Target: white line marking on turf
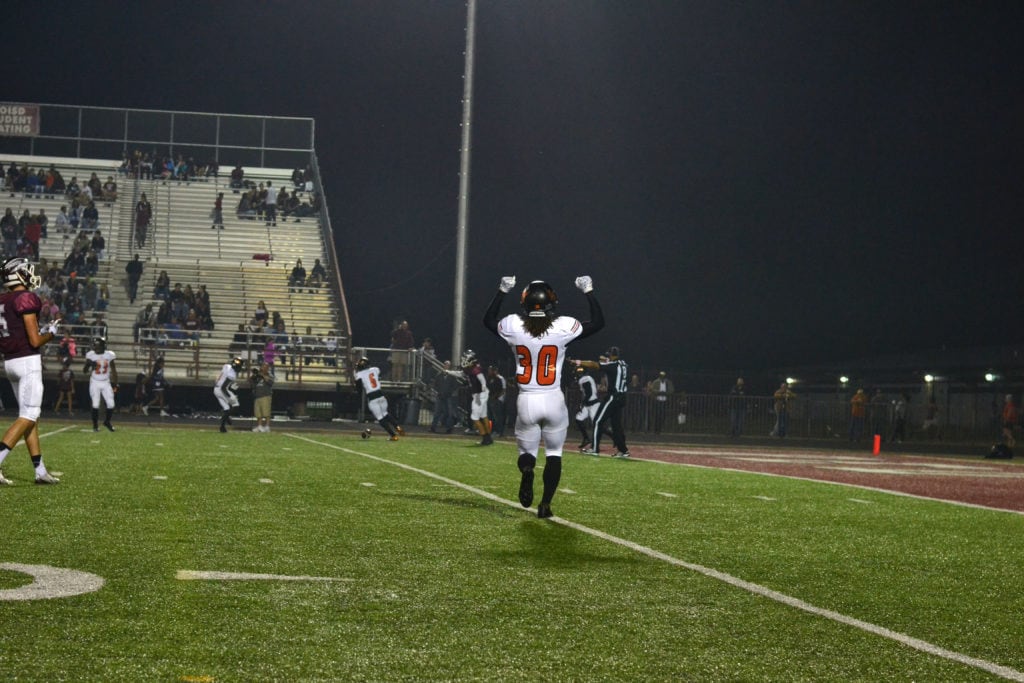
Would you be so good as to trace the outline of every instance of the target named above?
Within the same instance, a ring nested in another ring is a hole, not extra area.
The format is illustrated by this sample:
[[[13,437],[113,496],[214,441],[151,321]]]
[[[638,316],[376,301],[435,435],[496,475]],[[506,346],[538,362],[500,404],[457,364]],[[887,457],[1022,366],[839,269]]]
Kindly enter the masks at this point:
[[[571,495],[576,494],[576,491],[574,490],[569,489],[565,488],[560,488],[559,491],[566,494],[570,494]]]
[[[365,487],[376,487],[376,484],[371,482],[363,482],[361,485]]]
[[[849,498],[848,500],[855,503],[870,505],[874,503],[872,501],[854,498]]]
[[[346,581],[352,581],[354,579],[331,577],[301,576],[255,573],[189,570],[179,570],[176,574],[177,580],[216,580],[220,581],[241,580],[267,580],[290,581],[319,581],[323,582]]]
[[[547,520],[626,548],[643,555],[689,570],[790,607],[880,636],[931,655],[943,658],[995,674],[1007,679],[1024,683],[1024,672],[938,646],[923,640],[825,608],[818,607],[802,600],[714,569],[679,559],[648,547],[554,515]],[[508,500],[478,488],[420,468],[337,445],[319,441],[297,434],[286,434],[291,438],[358,456],[396,467],[440,481],[500,504],[521,510],[519,503]]]
[[[168,479],[168,477],[164,475],[155,475],[152,479],[157,480],[163,481]]]
[[[800,476],[750,470],[733,467],[703,465],[692,463],[669,462],[655,459],[643,459],[643,461],[667,466],[676,466],[734,472],[738,473],[803,481],[821,484],[848,487],[890,495],[969,508],[1023,515],[1024,511],[988,506],[972,503],[926,496],[864,485],[845,482],[833,481]]]
[[[656,492],[656,494],[667,498],[676,498],[677,496],[678,495],[666,492]]]
[[[260,478],[258,481],[263,484],[272,484],[275,482],[271,479],[265,478]]]
[[[43,565],[34,565],[14,563],[0,563],[0,569],[27,574],[33,577],[33,583],[13,589],[0,590],[0,601],[19,601],[68,597],[98,591],[105,583],[103,578],[86,572]]]
[[[756,499],[762,500],[765,501],[776,501],[777,499],[773,497],[766,496],[760,495],[755,495],[757,496],[752,496]]]

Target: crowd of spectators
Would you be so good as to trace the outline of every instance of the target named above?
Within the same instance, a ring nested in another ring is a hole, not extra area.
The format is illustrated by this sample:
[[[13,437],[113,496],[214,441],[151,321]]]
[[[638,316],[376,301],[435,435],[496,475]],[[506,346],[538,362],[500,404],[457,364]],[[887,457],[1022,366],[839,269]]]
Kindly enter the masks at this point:
[[[133,340],[139,344],[176,345],[182,347],[196,344],[204,332],[212,332],[214,328],[209,295],[205,284],[196,285],[176,283],[171,287],[167,271],[161,271],[155,282],[153,292],[154,303],[148,303],[138,311],[133,326]]]
[[[138,149],[125,156],[117,172],[127,177],[151,180],[161,179],[166,180],[189,181],[199,178],[217,177],[219,173],[219,164],[215,159],[199,163],[192,157],[179,154],[175,156],[158,154],[156,150],[144,153]]]

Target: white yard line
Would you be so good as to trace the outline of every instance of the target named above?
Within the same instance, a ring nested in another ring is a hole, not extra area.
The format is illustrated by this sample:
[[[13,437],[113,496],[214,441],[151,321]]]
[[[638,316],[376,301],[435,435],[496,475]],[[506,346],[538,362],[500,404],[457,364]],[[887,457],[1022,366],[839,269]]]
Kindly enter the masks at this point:
[[[626,548],[643,555],[692,571],[799,610],[883,637],[934,656],[943,658],[982,670],[1007,679],[1024,683],[1024,672],[938,646],[923,640],[827,609],[816,606],[799,599],[714,569],[679,559],[625,539],[555,516],[547,520]],[[522,510],[519,504],[480,489],[426,470],[359,451],[316,440],[297,434],[287,434],[287,436],[320,446],[340,451],[393,466],[437,480],[495,502]]]

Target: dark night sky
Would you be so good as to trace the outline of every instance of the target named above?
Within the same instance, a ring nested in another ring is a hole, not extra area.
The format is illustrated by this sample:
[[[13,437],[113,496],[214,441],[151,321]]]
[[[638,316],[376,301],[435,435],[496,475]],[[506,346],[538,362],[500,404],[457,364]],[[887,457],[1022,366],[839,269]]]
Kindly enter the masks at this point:
[[[565,313],[585,316],[584,298],[570,285],[577,274],[591,273],[608,320],[607,329],[575,350],[585,356],[617,343],[635,365],[728,372],[944,347],[1024,341],[1020,307],[1024,217],[1024,4],[1017,2],[810,2],[479,0],[475,91],[466,343],[487,357],[505,353],[478,322],[501,274],[548,280],[558,289]],[[23,2],[5,8],[5,101],[313,117],[357,345],[386,346],[392,318],[407,317],[417,337],[433,335],[443,357],[451,351],[465,10],[463,2],[409,0],[90,3],[72,11]]]

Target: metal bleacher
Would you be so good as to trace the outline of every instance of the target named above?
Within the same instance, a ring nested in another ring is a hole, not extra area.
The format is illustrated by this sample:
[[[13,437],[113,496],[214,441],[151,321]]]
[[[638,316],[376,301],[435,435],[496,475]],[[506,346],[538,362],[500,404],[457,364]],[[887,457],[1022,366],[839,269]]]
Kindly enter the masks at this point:
[[[286,219],[279,215],[276,227],[235,215],[240,195],[229,187],[228,173],[185,181],[134,178],[118,173],[119,161],[61,157],[8,155],[0,161],[24,163],[33,168],[56,166],[67,180],[76,175],[82,184],[94,172],[103,180],[113,175],[119,186],[116,202],[100,204],[100,229],[106,238],[106,252],[96,279],[110,287],[111,298],[104,316],[109,347],[118,354],[118,371],[123,382],[129,382],[138,372],[147,373],[157,355],[165,356],[167,378],[176,384],[210,385],[227,359],[236,354],[250,359],[262,354],[263,341],[249,334],[241,346],[234,335],[251,321],[257,302],[264,301],[268,310],[280,314],[289,336],[303,334],[303,349],[287,348],[277,362],[278,387],[317,390],[348,382],[347,363],[340,361],[350,350],[350,335],[340,283],[326,231],[318,216]],[[162,340],[158,332],[142,335],[142,341],[134,342],[133,327],[138,311],[148,303],[160,306],[154,295],[154,284],[161,270],[168,273],[172,285],[207,286],[215,329],[203,332],[197,340]],[[64,196],[26,195],[7,191],[0,195],[0,213],[9,206],[15,213],[44,211],[49,218],[48,236],[40,242],[40,258],[62,265],[75,236],[58,233],[53,224],[61,206],[68,203]],[[318,288],[289,288],[288,277],[298,258],[309,272],[318,258],[328,271],[328,280]],[[246,181],[293,189],[291,169],[245,168]],[[134,241],[134,206],[144,192],[154,210],[145,245],[139,248]],[[134,305],[128,301],[125,266],[137,252],[146,265]],[[218,192],[223,192],[223,229],[211,228],[211,213]],[[86,310],[82,323],[72,331],[79,337],[93,335],[85,321],[92,321],[95,313]],[[55,373],[56,363],[48,363],[48,370]]]

